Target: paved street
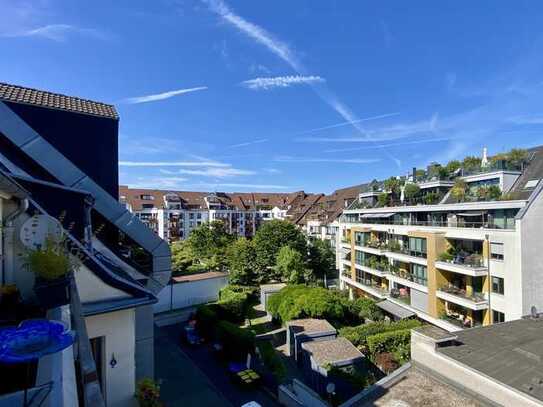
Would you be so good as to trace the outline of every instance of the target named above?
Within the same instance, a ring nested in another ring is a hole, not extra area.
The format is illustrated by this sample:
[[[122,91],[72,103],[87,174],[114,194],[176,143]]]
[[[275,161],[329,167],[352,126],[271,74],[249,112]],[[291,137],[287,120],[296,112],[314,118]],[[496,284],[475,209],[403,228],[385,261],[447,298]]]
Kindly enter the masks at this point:
[[[216,388],[205,375],[185,354],[180,348],[174,338],[169,336],[166,328],[157,328],[155,331],[155,369],[156,379],[161,382],[161,395],[166,407],[172,407],[181,406],[185,407],[194,406],[204,407],[211,406],[233,406]]]
[[[161,390],[166,407],[179,406],[240,406],[250,401],[256,401],[264,407],[275,407],[279,405],[272,397],[263,391],[255,390],[242,390],[231,382],[224,367],[218,364],[205,346],[197,347],[179,347],[179,340],[182,327],[180,324],[155,329],[155,358],[157,379],[163,379]]]

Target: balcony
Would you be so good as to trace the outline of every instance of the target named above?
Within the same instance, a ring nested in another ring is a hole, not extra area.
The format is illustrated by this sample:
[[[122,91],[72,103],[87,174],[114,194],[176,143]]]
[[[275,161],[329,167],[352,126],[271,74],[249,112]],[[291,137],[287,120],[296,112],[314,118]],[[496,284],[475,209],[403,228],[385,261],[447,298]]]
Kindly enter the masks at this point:
[[[455,222],[447,220],[443,221],[444,220],[421,221],[407,218],[398,219],[388,218],[367,218],[359,219],[358,215],[354,216],[347,214],[342,217],[342,222],[352,224],[366,224],[406,226],[416,226],[438,228],[465,228],[486,229],[515,230],[515,222],[507,222],[507,226],[493,222],[469,221]]]
[[[437,268],[447,271],[474,277],[486,276],[488,272],[488,269],[482,256],[478,253],[469,253],[463,250],[459,251],[452,246],[450,249],[439,256],[439,260],[435,263]]]
[[[426,292],[428,291],[427,284],[427,279],[423,277],[415,275],[403,270],[399,269],[396,267],[390,267],[389,272],[388,279],[393,282],[395,282],[408,287],[416,289],[420,291]]]
[[[349,277],[343,276],[342,275],[342,279],[352,286],[357,288],[375,297],[382,299],[386,298],[389,294],[387,289],[382,288],[381,286],[374,283],[369,280],[357,279],[356,281]]]
[[[24,387],[28,387],[28,406],[33,405],[61,407],[83,406],[88,407],[104,407],[105,405],[98,380],[96,367],[82,314],[78,291],[74,280],[72,277],[70,287],[71,304],[48,310],[47,318],[51,320],[58,320],[64,323],[76,333],[74,344],[60,352],[41,357],[35,365],[29,369],[31,381],[25,378],[18,388],[11,392],[0,395],[0,407],[10,407],[14,405],[23,405],[24,397]],[[11,377],[10,383],[15,386],[19,380],[15,377]]]
[[[466,291],[467,290],[451,285],[440,287],[436,292],[436,296],[441,299],[464,307],[475,311],[487,309],[488,307],[488,300],[483,293],[474,292],[469,296]]]
[[[401,262],[408,263],[414,263],[426,266],[427,264],[426,253],[417,252],[410,250],[406,247],[399,246],[393,242],[389,242],[385,255],[390,258]]]
[[[387,245],[385,241],[372,240],[368,240],[367,242],[359,244],[360,243],[355,243],[356,246],[360,248],[360,250],[361,250],[368,253],[378,255],[384,255],[387,249]]]

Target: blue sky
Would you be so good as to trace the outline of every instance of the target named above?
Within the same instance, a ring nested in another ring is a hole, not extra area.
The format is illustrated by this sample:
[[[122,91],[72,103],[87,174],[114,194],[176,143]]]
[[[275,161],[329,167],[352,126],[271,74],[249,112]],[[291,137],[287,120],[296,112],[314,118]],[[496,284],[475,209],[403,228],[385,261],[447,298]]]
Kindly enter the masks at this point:
[[[120,180],[127,185],[168,189],[234,191],[291,191],[330,192],[337,188],[408,172],[411,168],[480,153],[484,145],[493,153],[511,148],[543,144],[543,3],[535,1],[379,2],[357,1],[248,1],[192,0],[120,1],[0,0],[3,17],[0,26],[0,81],[35,87],[116,104],[120,114]]]

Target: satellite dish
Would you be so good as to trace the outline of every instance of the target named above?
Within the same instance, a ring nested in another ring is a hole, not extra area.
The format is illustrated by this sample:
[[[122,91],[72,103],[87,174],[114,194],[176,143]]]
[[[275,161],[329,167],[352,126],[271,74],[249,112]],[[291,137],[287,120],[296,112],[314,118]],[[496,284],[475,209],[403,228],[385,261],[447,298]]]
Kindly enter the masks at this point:
[[[539,316],[536,306],[532,306],[531,309],[531,317],[534,318],[538,318]]]
[[[331,394],[335,392],[335,384],[331,382],[327,384],[326,388],[326,392],[329,394]]]
[[[26,220],[23,224],[20,230],[20,240],[25,247],[32,248],[43,246],[48,236],[52,236],[59,239],[62,238],[63,232],[62,226],[58,220],[48,215],[35,215]]]

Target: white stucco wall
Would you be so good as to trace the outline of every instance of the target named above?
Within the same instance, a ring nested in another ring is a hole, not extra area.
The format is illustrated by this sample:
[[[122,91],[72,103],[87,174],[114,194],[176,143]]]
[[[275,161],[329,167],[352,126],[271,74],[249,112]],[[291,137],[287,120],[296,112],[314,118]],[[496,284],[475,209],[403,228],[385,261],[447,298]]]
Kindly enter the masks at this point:
[[[523,218],[517,222],[517,226],[521,234],[521,239],[520,250],[516,253],[520,258],[522,266],[522,308],[525,315],[530,313],[530,308],[535,305],[540,313],[543,311],[543,240],[542,236],[543,216],[543,193],[540,193],[529,206]]]
[[[108,407],[136,407],[136,401],[134,397],[135,389],[135,312],[133,308],[94,316],[90,316],[85,318],[89,338],[104,337],[103,361],[101,361],[102,369],[105,379],[104,395]],[[118,364],[114,367],[109,366],[113,354]]]

